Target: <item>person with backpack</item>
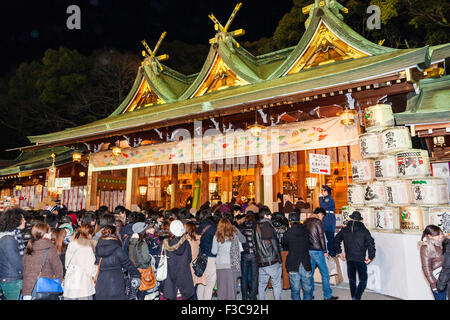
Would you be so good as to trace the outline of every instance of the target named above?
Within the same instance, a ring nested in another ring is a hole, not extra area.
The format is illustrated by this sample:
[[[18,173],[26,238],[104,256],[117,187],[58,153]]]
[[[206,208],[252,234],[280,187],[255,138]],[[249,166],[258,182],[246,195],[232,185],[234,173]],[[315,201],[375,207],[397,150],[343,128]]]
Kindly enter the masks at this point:
[[[362,296],[367,284],[368,275],[367,272],[367,266],[375,257],[375,243],[369,231],[362,222],[363,219],[359,211],[354,211],[349,217],[349,222],[336,236],[334,240],[334,250],[336,253],[343,261],[347,261],[347,273],[348,275],[352,300],[361,300]],[[341,242],[344,242],[345,253],[342,252],[341,246]],[[359,283],[356,285],[356,274],[358,274]]]
[[[243,247],[243,251],[241,255],[241,268],[242,276],[241,280],[242,300],[256,300],[258,291],[258,262],[255,253],[254,235],[256,226],[255,216],[253,212],[249,211],[245,216],[245,221],[238,227],[246,239],[246,242],[242,244]]]

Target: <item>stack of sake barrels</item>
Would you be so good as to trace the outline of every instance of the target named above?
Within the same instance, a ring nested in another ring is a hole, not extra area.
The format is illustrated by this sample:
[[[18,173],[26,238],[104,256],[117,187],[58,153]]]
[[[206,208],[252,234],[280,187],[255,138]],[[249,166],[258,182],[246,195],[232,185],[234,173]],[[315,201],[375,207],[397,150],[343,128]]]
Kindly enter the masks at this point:
[[[365,125],[366,133],[359,136],[360,150],[363,159],[351,161],[353,184],[348,186],[348,207],[342,207],[344,226],[349,216],[355,210],[361,211],[366,227],[373,230],[390,232],[421,233],[426,225],[432,223],[442,227],[445,233],[449,233],[450,212],[448,190],[446,179],[431,177],[431,168],[427,150],[413,149],[409,128],[401,126],[394,126],[394,120],[391,105],[379,104],[365,109]]]

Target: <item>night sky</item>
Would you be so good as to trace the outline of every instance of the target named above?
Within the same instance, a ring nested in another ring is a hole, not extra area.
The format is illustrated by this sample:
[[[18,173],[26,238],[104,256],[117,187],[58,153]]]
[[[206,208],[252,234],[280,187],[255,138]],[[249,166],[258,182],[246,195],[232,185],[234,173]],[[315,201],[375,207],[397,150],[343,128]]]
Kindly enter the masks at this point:
[[[207,15],[212,12],[224,26],[238,1],[196,0],[82,0],[38,0],[18,1],[1,1],[0,7],[1,17],[0,22],[1,26],[2,58],[0,74],[10,73],[22,62],[41,58],[46,49],[62,46],[77,50],[86,55],[91,53],[93,49],[111,47],[124,51],[128,50],[140,53],[143,48],[140,41],[145,38],[152,49],[163,30],[168,32],[165,41],[179,40],[190,43],[202,43],[208,45],[208,39],[214,36],[214,25]],[[238,40],[242,41],[254,41],[264,36],[271,37],[279,21],[293,6],[292,0],[267,1],[245,0],[229,30],[244,28],[247,34]],[[81,30],[68,30],[65,22],[69,16],[66,12],[67,7],[73,4],[79,5],[81,9]]]

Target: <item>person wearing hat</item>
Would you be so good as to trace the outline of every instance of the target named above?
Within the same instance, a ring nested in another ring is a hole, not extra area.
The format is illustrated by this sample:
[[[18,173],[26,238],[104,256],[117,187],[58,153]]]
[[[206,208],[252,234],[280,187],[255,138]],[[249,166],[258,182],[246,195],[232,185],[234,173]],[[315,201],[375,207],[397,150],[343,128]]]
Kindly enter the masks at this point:
[[[303,289],[303,300],[312,300],[312,288],[311,284],[312,278],[312,271],[309,250],[309,233],[305,226],[300,223],[300,214],[296,212],[291,212],[288,216],[290,228],[285,232],[281,241],[282,245],[288,250],[286,261],[286,269],[289,273],[289,279],[291,290],[291,296],[292,300],[301,300],[300,290]]]
[[[345,227],[336,235],[334,242],[334,247],[335,251],[343,261],[347,261],[347,273],[348,275],[352,300],[360,300],[367,284],[367,266],[375,257],[375,243],[369,231],[362,222],[363,219],[359,211],[354,211],[349,217],[349,221]],[[344,242],[345,253],[342,253],[341,242]],[[356,285],[356,274],[358,274],[359,283]]]
[[[162,247],[164,249],[167,256],[167,278],[161,283],[163,298],[169,300],[177,300],[181,299],[186,300],[193,299],[195,292],[190,265],[192,258],[191,248],[188,239],[183,223],[179,220],[175,220],[170,223],[170,237],[163,240]],[[156,261],[156,266],[160,261]]]
[[[136,222],[132,227],[133,233],[129,242],[129,253],[130,259],[137,269],[148,269],[150,265],[152,258],[150,254],[148,245],[146,241],[146,231],[151,226],[144,222]],[[144,300],[145,298],[146,292],[141,291],[137,291],[137,296],[138,300]]]
[[[332,189],[326,185],[322,185],[322,193],[319,197],[319,203],[320,207],[326,211],[326,215],[323,221],[323,223],[326,239],[327,237],[327,245],[328,253],[331,257],[335,257],[334,247],[333,247],[335,231],[336,226],[335,207],[335,202],[331,194]]]

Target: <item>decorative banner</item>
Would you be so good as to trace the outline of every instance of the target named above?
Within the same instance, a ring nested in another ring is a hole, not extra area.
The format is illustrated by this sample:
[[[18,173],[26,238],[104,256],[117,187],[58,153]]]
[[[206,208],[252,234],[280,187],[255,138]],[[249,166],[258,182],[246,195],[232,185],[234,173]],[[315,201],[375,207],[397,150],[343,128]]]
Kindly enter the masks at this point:
[[[280,166],[289,166],[289,153],[280,153]]]
[[[57,191],[66,190],[70,190],[71,188],[71,178],[69,177],[67,178],[56,178],[55,181],[55,187]]]
[[[240,130],[233,132],[229,132],[225,135],[221,134],[194,139],[185,139],[171,142],[124,149],[121,155],[114,161],[111,151],[98,152],[92,155],[92,164],[94,169],[119,169],[134,166],[170,164],[189,163],[196,161],[207,161],[228,158],[305,150],[329,148],[358,144],[358,134],[356,126],[347,127],[340,124],[338,117],[333,117],[302,122],[297,122],[264,128],[260,137],[253,136],[249,130]]]
[[[310,154],[309,157],[309,161],[310,173],[331,175],[330,164],[330,156],[318,154]]]

